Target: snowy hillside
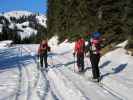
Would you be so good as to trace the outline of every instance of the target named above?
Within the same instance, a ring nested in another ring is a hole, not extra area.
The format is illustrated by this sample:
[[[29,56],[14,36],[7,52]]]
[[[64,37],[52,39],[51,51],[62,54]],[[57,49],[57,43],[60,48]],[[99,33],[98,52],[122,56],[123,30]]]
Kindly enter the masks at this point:
[[[38,16],[36,16],[36,18],[39,23],[40,24],[45,27],[46,27],[46,18],[47,20],[46,16],[42,15]]]
[[[13,11],[5,13],[4,14],[5,17],[10,19],[11,16],[17,18],[17,19],[21,17],[22,16],[28,16],[32,14],[31,12],[25,11]]]
[[[31,36],[33,34],[37,34],[37,32],[38,30],[34,28],[36,25],[37,27],[37,24],[42,25],[40,26],[46,27],[46,16],[42,15],[36,15],[30,12],[24,11],[11,11],[13,12],[9,12],[2,14],[0,14],[0,32],[2,32],[2,29],[4,25],[8,26],[10,28],[8,29],[13,29],[17,28],[17,30],[20,30],[16,33],[20,34],[21,38],[23,38]],[[32,26],[35,26],[33,27],[32,28],[31,26],[32,23]]]
[[[66,41],[59,45],[57,43],[57,37],[55,37],[48,43],[52,46],[51,53],[49,53],[48,60],[49,68],[48,72],[38,70],[38,60],[35,55],[36,55],[37,49],[39,45],[38,44],[28,45],[18,45],[14,47],[0,49],[0,57],[3,59],[0,59],[0,77],[0,91],[0,100],[132,100],[133,96],[133,74],[132,76],[133,68],[133,57],[126,54],[126,52],[123,48],[123,44],[118,45],[116,49],[108,53],[101,58],[100,64],[100,68],[102,79],[101,84],[97,84],[89,80],[92,75],[91,71],[91,67],[89,59],[86,56],[85,61],[85,73],[81,74],[74,72],[75,68],[77,72],[77,68],[74,64],[75,60],[72,54],[73,50],[74,43],[69,43]]]

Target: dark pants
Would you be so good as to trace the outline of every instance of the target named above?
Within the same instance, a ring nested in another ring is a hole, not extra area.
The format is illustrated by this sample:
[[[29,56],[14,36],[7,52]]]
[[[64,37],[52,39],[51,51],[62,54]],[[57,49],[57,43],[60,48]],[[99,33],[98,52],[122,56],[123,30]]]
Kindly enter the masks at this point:
[[[96,79],[100,77],[99,66],[98,66],[100,59],[100,54],[90,54],[90,59],[92,67],[92,70],[93,78]]]
[[[81,72],[82,71],[84,70],[84,54],[77,54],[77,65]]]
[[[45,54],[41,54],[40,57],[40,62],[42,68],[43,66],[43,62],[45,64],[45,68],[49,67],[48,66],[47,61],[47,53],[43,53]]]

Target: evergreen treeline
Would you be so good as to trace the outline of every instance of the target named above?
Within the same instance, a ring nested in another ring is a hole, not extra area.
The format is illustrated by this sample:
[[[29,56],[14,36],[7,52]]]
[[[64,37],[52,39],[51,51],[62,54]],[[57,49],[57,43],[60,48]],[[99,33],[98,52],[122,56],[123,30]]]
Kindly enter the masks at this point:
[[[65,38],[66,36],[71,38],[71,39],[75,37],[78,33],[82,34],[87,31],[92,32],[96,31],[100,31],[106,39],[106,44],[109,44],[113,42],[120,42],[126,39],[128,39],[131,41],[133,38],[133,33],[132,35],[133,27],[133,1],[131,0],[48,0],[48,7],[47,20],[48,34],[55,34],[59,35],[61,39]],[[132,47],[133,43],[133,42],[130,42],[130,47]]]
[[[0,41],[5,40],[13,40],[13,42],[17,44],[21,43],[21,39],[20,34],[19,36],[17,32],[18,30],[16,26],[14,29],[11,29],[7,26],[3,26],[2,31],[2,33],[0,33]]]
[[[41,39],[44,39],[46,37],[47,33],[47,29],[43,26],[39,24],[36,18],[36,15],[34,14],[32,14],[28,16],[22,16],[19,18],[14,17],[10,17],[11,22],[9,22],[9,21],[6,17],[2,16],[0,16],[0,23],[2,26],[2,32],[0,32],[0,41],[5,40],[13,40],[15,44],[16,43],[39,43]],[[33,33],[30,37],[26,37],[22,39],[19,34],[19,32],[23,32],[23,30],[17,28],[16,24],[20,23],[18,24],[20,24],[25,22],[29,22],[29,25],[27,26],[24,25],[21,27],[25,28],[29,27],[34,29],[37,30],[37,34],[35,34]],[[10,24],[13,23],[14,27],[13,25],[14,28],[10,28]]]

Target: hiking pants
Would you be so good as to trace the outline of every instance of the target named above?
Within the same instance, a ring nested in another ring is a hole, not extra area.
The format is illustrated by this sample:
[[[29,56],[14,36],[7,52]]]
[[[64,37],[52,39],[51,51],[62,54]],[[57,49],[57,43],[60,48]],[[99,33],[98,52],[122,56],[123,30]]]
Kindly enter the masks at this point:
[[[84,70],[84,54],[77,54],[77,65],[81,72],[82,71]]]
[[[40,62],[42,68],[43,66],[43,62],[45,64],[45,68],[49,67],[48,66],[47,61],[47,53],[43,53],[45,54],[41,54],[40,57]]]
[[[99,66],[98,66],[100,59],[100,54],[90,54],[90,59],[92,67],[92,70],[93,78],[96,79],[100,77]]]

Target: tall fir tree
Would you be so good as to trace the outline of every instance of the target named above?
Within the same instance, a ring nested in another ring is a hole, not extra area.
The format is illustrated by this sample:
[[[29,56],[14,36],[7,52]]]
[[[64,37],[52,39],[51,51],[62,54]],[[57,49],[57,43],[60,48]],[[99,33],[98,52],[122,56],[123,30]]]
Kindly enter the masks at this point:
[[[99,31],[103,33],[103,37],[104,35],[107,39],[108,40],[109,39],[108,43],[112,42],[113,41],[121,41],[125,39],[130,35],[132,35],[133,17],[133,1],[131,0],[48,0],[48,5],[47,22],[48,34],[56,34],[60,36],[60,37],[67,36],[71,38],[77,34],[86,32],[87,31],[91,32],[95,31]]]

